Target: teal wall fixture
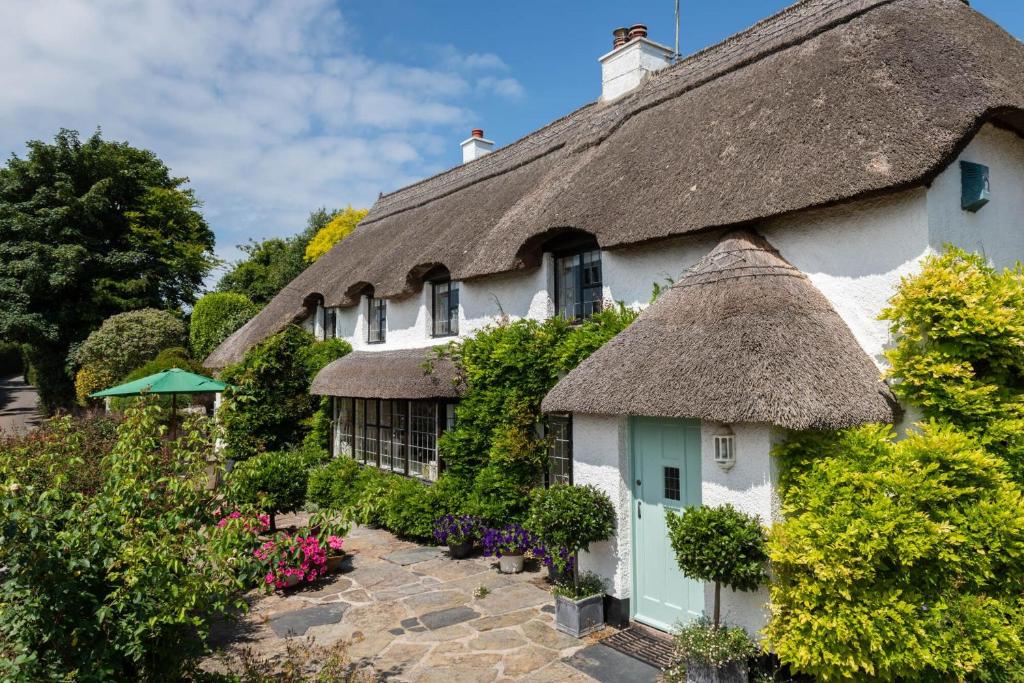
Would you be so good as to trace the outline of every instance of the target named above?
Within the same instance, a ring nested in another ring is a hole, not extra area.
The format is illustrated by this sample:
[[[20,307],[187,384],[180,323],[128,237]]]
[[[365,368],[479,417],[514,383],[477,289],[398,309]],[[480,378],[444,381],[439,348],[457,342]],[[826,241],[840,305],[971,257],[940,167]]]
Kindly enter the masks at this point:
[[[989,170],[988,166],[971,162],[961,161],[962,199],[962,209],[973,212],[977,212],[990,201],[990,193]]]

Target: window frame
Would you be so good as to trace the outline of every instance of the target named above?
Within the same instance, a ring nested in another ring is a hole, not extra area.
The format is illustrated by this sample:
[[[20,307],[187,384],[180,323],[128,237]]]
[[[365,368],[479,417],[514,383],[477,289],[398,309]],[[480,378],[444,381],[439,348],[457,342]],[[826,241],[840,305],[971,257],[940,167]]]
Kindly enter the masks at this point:
[[[583,322],[603,309],[603,261],[601,247],[589,239],[552,252],[554,265],[554,292],[555,314],[574,324]],[[578,308],[580,312],[573,311],[571,316],[566,314],[562,299],[567,286],[564,280],[562,263],[570,260],[574,261],[572,265],[574,273],[572,285],[574,297],[573,308]],[[598,279],[590,284],[584,284],[585,276],[585,256],[596,253]],[[599,297],[588,302],[584,301],[584,293],[597,290]],[[584,308],[587,303],[592,304],[592,309],[588,315]]]
[[[573,484],[574,477],[573,440],[573,428],[572,415],[558,413],[547,415],[547,433],[551,440],[548,453],[548,465],[544,474],[544,484],[547,488],[556,483]],[[563,432],[564,438],[559,438],[559,431]],[[563,450],[563,454],[558,453],[560,446]],[[562,427],[556,431],[556,425]]]
[[[387,300],[383,298],[377,298],[372,296],[368,296],[367,323],[367,344],[377,344],[386,342],[387,320]],[[379,313],[374,312],[376,308]]]
[[[431,282],[431,336],[436,338],[440,337],[459,336],[459,297],[460,289],[459,282],[448,278],[439,278]],[[439,310],[438,289],[442,286],[447,286],[447,304],[442,318]],[[447,323],[448,332],[438,332],[438,324],[442,319]],[[454,312],[454,327],[452,323],[452,316]]]
[[[322,307],[322,319],[321,324],[323,331],[323,340],[325,340],[337,338],[337,308],[329,308],[324,305]]]

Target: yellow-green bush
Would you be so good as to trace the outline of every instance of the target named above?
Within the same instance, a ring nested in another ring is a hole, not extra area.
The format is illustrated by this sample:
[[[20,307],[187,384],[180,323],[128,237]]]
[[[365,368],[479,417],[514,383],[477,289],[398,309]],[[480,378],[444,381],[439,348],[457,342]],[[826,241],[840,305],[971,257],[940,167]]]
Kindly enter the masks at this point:
[[[334,215],[330,221],[314,235],[306,247],[304,256],[306,261],[312,263],[326,253],[338,242],[348,236],[368,213],[368,209],[354,209],[350,206]]]
[[[776,449],[784,470],[784,523],[773,528],[768,546],[775,580],[771,591],[772,617],[766,631],[768,642],[784,663],[821,680],[1020,680],[1024,675],[1024,657],[1022,595],[1024,591],[1024,501],[1003,460],[987,452],[974,438],[952,426],[932,423],[896,442],[889,427],[869,426],[833,434],[805,434]]]

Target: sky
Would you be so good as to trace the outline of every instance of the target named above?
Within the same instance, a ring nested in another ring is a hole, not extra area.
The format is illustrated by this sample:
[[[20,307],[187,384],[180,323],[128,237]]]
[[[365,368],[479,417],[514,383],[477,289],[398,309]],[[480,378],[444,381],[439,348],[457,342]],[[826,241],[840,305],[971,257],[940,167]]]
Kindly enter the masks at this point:
[[[520,0],[501,2],[443,0],[1,0],[0,11],[0,156],[23,155],[27,139],[51,140],[60,127],[76,129],[85,137],[99,127],[106,138],[153,150],[179,176],[187,176],[217,237],[217,254],[227,262],[239,257],[238,245],[254,239],[295,234],[314,208],[369,207],[378,195],[461,163],[460,142],[477,126],[500,147],[596,98],[601,90],[598,57],[610,49],[612,28],[647,23],[652,39],[671,46],[674,39],[674,0]],[[684,55],[713,44],[790,4],[789,0],[681,0],[681,48]],[[1024,4],[1019,0],[974,0],[972,6],[1024,40]]]

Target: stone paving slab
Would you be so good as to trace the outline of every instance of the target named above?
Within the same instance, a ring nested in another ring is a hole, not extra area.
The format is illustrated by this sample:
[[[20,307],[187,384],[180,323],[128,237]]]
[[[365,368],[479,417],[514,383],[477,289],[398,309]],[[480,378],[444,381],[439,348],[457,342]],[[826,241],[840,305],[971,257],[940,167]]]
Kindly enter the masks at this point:
[[[269,624],[274,633],[283,638],[304,635],[311,627],[339,622],[349,605],[346,603],[339,602],[324,604],[298,610],[290,611],[270,619]]]
[[[416,546],[379,529],[355,527],[344,544],[351,558],[343,573],[288,594],[250,595],[252,610],[239,623],[225,626],[235,631],[222,640],[230,657],[233,648],[250,648],[265,658],[283,654],[288,637],[305,635],[324,648],[342,644],[351,660],[360,668],[371,667],[381,680],[409,682],[491,683],[519,681],[591,683],[598,679],[592,673],[604,663],[632,676],[637,672],[614,658],[620,654],[603,646],[601,651],[592,650],[601,633],[577,640],[554,629],[553,600],[543,571],[535,566],[518,575],[499,574],[491,558],[450,559],[439,549]],[[473,597],[481,585],[490,591],[482,598]],[[645,680],[626,677],[620,681]]]

